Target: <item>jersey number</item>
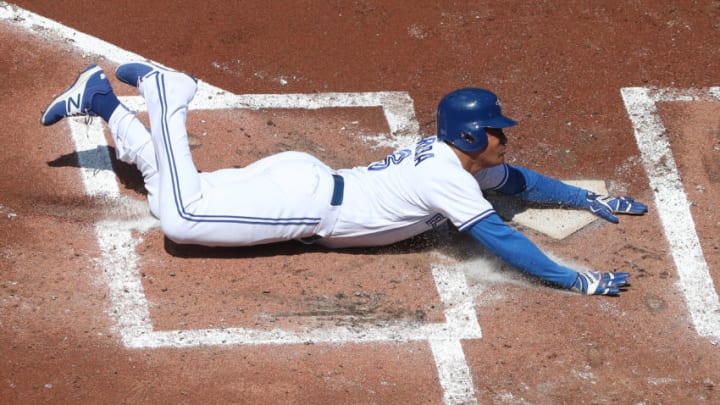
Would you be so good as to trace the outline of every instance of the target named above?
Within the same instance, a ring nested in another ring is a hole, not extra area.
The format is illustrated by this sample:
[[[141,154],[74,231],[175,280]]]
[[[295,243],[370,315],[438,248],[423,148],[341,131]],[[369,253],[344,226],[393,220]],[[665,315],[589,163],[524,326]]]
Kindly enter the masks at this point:
[[[374,171],[387,169],[391,164],[396,165],[400,163],[412,153],[410,149],[403,149],[394,152],[386,156],[384,160],[372,163],[368,166],[368,170]]]

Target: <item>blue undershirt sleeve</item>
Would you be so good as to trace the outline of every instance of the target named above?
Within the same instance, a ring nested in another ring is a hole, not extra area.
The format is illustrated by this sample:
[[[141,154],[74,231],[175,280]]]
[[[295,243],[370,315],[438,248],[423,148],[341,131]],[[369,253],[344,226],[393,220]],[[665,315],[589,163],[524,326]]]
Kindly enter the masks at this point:
[[[468,231],[474,238],[494,254],[525,273],[532,275],[566,289],[571,288],[577,277],[577,272],[569,268],[559,265],[548,257],[531,241],[519,232],[504,223],[497,214],[493,214],[475,223]]]
[[[561,205],[576,208],[585,208],[587,205],[587,190],[567,184],[555,179],[540,174],[524,167],[509,165],[508,178],[505,184],[501,187],[495,190],[496,191],[504,194],[516,196],[525,201],[543,204]]]

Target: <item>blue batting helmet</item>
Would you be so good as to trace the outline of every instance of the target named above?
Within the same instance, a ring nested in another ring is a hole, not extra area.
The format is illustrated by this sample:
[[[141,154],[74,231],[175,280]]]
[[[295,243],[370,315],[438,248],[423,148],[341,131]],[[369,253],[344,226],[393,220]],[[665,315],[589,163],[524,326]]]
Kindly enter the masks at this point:
[[[504,128],[516,125],[515,121],[502,115],[500,103],[496,95],[488,90],[477,88],[464,88],[449,93],[440,101],[437,111],[437,132],[438,138],[453,145],[462,151],[473,152],[482,150],[487,146],[488,140],[484,128]]]

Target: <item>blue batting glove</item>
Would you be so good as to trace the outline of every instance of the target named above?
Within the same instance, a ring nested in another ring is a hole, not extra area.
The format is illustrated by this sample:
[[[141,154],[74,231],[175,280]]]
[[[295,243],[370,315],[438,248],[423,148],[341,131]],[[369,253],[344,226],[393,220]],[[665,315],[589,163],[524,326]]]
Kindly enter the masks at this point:
[[[629,273],[619,272],[614,273],[610,272],[603,273],[590,271],[578,273],[574,284],[570,289],[588,295],[608,295],[615,296],[619,295],[621,291],[624,291],[624,287],[628,286],[627,278],[629,277]]]
[[[618,224],[619,220],[612,214],[644,215],[648,210],[646,205],[636,201],[631,197],[615,197],[602,195],[598,195],[589,191],[586,198],[587,204],[587,209],[594,214],[610,222]]]

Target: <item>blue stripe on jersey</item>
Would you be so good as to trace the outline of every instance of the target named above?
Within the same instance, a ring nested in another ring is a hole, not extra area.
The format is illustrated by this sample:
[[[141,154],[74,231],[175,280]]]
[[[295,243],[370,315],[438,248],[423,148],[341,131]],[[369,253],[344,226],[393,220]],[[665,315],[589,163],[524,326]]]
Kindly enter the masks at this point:
[[[494,209],[489,209],[485,211],[484,211],[461,224],[458,228],[459,231],[464,231],[479,221],[495,213]]]
[[[170,140],[168,121],[168,109],[164,75],[155,72],[153,73],[159,96],[162,115],[161,126],[162,134],[164,141],[165,151],[170,167],[170,172],[175,203],[176,208],[179,216],[185,220],[193,222],[220,222],[244,224],[273,225],[316,225],[320,222],[321,218],[308,217],[298,217],[276,218],[230,215],[200,215],[186,212],[184,207],[173,149]]]

